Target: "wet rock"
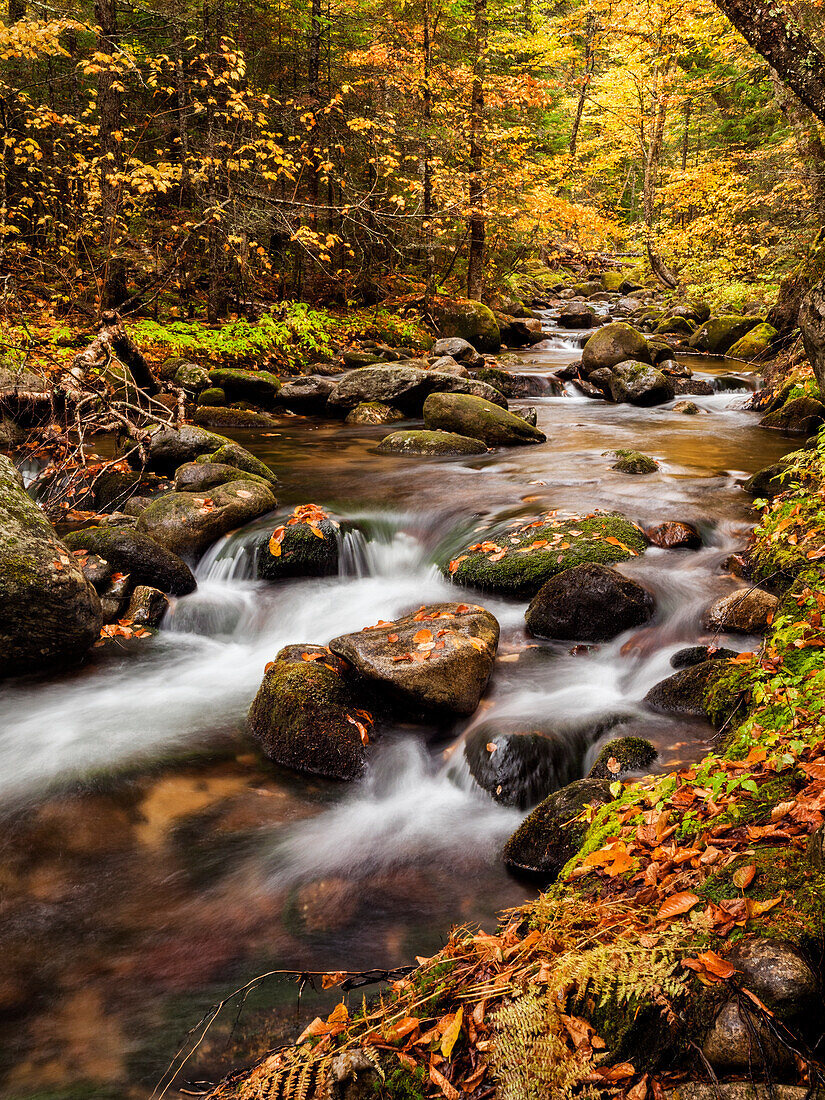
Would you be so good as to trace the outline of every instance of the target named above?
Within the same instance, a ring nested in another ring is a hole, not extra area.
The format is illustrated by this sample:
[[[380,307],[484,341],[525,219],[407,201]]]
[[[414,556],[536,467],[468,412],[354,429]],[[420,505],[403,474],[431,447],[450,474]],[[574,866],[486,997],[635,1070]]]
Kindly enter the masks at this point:
[[[496,353],[501,347],[500,331],[494,315],[488,307],[480,302],[468,299],[451,299],[437,295],[431,299],[429,311],[441,337],[459,337],[470,343],[478,352]],[[439,354],[452,354],[452,352],[442,352]]]
[[[8,458],[0,455],[0,677],[23,674],[80,662],[97,637],[103,620],[99,597],[64,542],[60,541],[42,512],[25,491],[19,473]]]
[[[127,617],[136,626],[152,629],[158,628],[169,606],[169,601],[166,595],[158,589],[148,586],[137,586],[132,593],[127,612]]]
[[[653,473],[659,468],[659,464],[651,457],[640,452],[636,451],[621,450],[613,452],[619,460],[613,464],[612,468],[621,472],[634,475],[644,475]]]
[[[345,349],[342,355],[342,359],[345,366],[349,368],[357,368],[375,364],[381,361],[381,355],[358,348],[352,348],[350,349]]]
[[[563,571],[586,562],[608,565],[620,563],[645,552],[647,542],[641,531],[623,516],[612,514],[597,514],[588,517],[568,519],[540,517],[517,528],[508,528],[462,550],[443,570],[454,582],[485,590],[522,597],[533,597],[546,581]]]
[[[727,662],[722,660],[710,660],[684,669],[661,681],[649,690],[643,701],[651,709],[660,713],[680,714],[695,717],[707,717],[707,710],[705,700],[706,694],[718,678],[727,672]]]
[[[126,610],[132,585],[131,577],[127,574],[113,574],[108,587],[101,593],[100,597],[104,623],[113,623],[120,619]]]
[[[266,371],[250,371],[231,368],[220,367],[211,370],[208,375],[212,385],[223,389],[229,401],[247,401],[266,408],[273,408],[282,384],[276,375]]]
[[[611,399],[618,403],[628,403],[639,406],[648,407],[666,402],[672,399],[675,393],[674,384],[665,374],[654,367],[642,362],[627,360],[616,365],[610,369],[607,390]],[[589,380],[596,381],[592,373]]]
[[[743,483],[743,487],[745,491],[756,497],[772,498],[785,490],[788,486],[789,478],[785,476],[789,468],[793,463],[793,458],[786,457],[755,473]]]
[[[506,408],[506,399],[493,388],[473,379],[466,379],[421,368],[393,364],[385,366],[364,368],[353,372],[342,379],[328,399],[329,407],[333,410],[346,411],[361,403],[380,402],[393,406],[408,414],[418,416],[427,397],[435,392],[474,394]]]
[[[644,738],[628,736],[613,739],[604,745],[589,772],[586,778],[611,781],[620,780],[630,775],[644,772],[656,760],[658,753],[654,746]]]
[[[273,488],[277,487],[279,483],[276,476],[267,465],[237,443],[227,440],[212,453],[200,455],[196,460],[201,463],[217,463],[227,465],[251,474],[266,481]]]
[[[814,997],[819,990],[816,976],[807,962],[797,951],[786,942],[759,936],[748,936],[735,943],[725,957],[742,973],[742,984],[757,996],[771,1009],[781,1016],[804,1010],[805,1002]]]
[[[738,655],[736,651],[722,647],[698,645],[696,646],[686,647],[676,652],[670,659],[671,667],[677,670],[687,668],[713,660],[724,660],[734,658]]]
[[[708,396],[714,393],[713,387],[706,380],[690,378],[691,379],[675,379],[674,386],[675,395],[680,396]]]
[[[449,357],[455,362],[464,366],[480,367],[484,366],[484,358],[469,341],[458,337],[437,339],[432,350],[432,354],[437,357]],[[436,364],[433,364],[433,369],[436,369]]]
[[[652,527],[646,528],[645,533],[650,542],[658,548],[667,549],[689,549],[693,550],[701,548],[703,544],[701,536],[698,530],[694,525],[679,521],[666,521]]]
[[[114,571],[111,564],[98,555],[84,551],[74,551],[73,556],[77,559],[77,563],[86,579],[95,589],[99,594],[109,586]]]
[[[291,643],[281,649],[276,655],[275,660],[279,662],[302,663],[308,660],[320,660],[333,667],[334,670],[345,676],[350,669],[348,663],[332,653],[329,648],[312,643]]]
[[[348,681],[319,661],[276,661],[269,665],[248,715],[248,730],[269,759],[282,766],[301,772],[350,781],[361,773],[365,761],[365,745],[355,721],[368,729],[370,724],[357,713],[365,709],[363,700],[355,695]]]
[[[164,592],[179,596],[193,592],[197,587],[195,579],[189,567],[180,557],[166,549],[144,534],[132,529],[105,527],[91,527],[67,535],[65,541],[71,550],[83,550],[99,556],[109,563],[116,571],[129,574],[133,585],[145,585],[157,588]]]
[[[380,453],[407,455],[474,455],[486,453],[487,448],[484,443],[477,439],[447,431],[409,430],[395,432],[383,439],[376,450]]]
[[[760,420],[760,427],[794,433],[809,434],[816,431],[825,421],[825,404],[815,398],[808,396],[801,396],[787,401],[781,408],[768,414]]]
[[[515,446],[530,443],[541,443],[547,441],[544,433],[513,414],[479,397],[460,393],[433,393],[425,401],[423,410],[424,422],[427,429],[439,429],[482,440],[489,446]]]
[[[263,537],[257,545],[255,555],[257,574],[260,578],[273,582],[293,577],[328,576],[337,574],[339,566],[339,535],[337,526],[330,518],[314,519],[311,523],[301,517],[301,505],[285,524],[283,538],[278,547],[280,554],[273,554],[269,535]]]
[[[593,327],[596,319],[592,309],[583,302],[571,301],[561,312],[558,319],[558,324],[562,327],[568,329],[585,329]]]
[[[499,325],[500,333],[503,344],[512,348],[532,346],[542,341],[545,337],[541,330],[541,322],[537,319],[512,318],[500,313],[495,313],[496,319]]]
[[[207,407],[199,404],[195,410],[194,417],[196,424],[207,427],[252,428],[270,428],[277,424],[275,420],[266,413],[251,409],[226,406]]]
[[[763,1071],[768,1067],[788,1065],[792,1062],[792,1054],[787,1048],[779,1044],[772,1033],[756,1014],[749,1013],[732,999],[724,1004],[717,1014],[702,1045],[702,1051],[706,1059],[715,1069]]]
[[[355,406],[346,416],[345,423],[350,424],[385,424],[404,420],[404,414],[391,406],[381,402],[366,402]]]
[[[328,378],[310,375],[296,378],[282,385],[278,393],[278,404],[298,413],[321,415],[325,410],[328,398],[335,388],[335,383]]]
[[[201,462],[190,462],[182,465],[175,472],[174,486],[176,491],[194,492],[199,493],[234,481],[247,480],[257,481],[264,485],[269,485],[269,482],[252,474],[223,463]]]
[[[715,601],[706,615],[706,625],[709,629],[748,634],[761,634],[767,630],[779,602],[776,596],[757,588],[740,589]]]
[[[588,778],[573,782],[545,798],[510,837],[504,846],[502,856],[505,865],[513,871],[537,876],[546,881],[554,881],[563,867],[576,853],[583,843],[588,827],[582,813],[589,805],[598,808],[612,801],[609,782]]]
[[[476,708],[492,670],[500,629],[495,618],[484,609],[474,605],[445,603],[422,607],[417,613],[404,616],[393,622],[335,638],[330,643],[330,650],[354,666],[357,672],[402,709],[411,707],[450,713],[471,714]]]
[[[745,336],[731,345],[727,352],[729,357],[750,361],[767,357],[773,340],[778,334],[776,329],[770,324],[764,322],[754,326]]]
[[[713,354],[724,354],[733,345],[759,324],[761,319],[757,317],[746,317],[736,314],[713,317],[701,325],[691,337],[688,342],[691,348]]]
[[[184,363],[177,370],[174,376],[174,384],[191,394],[196,395],[210,386],[210,373],[204,368],[194,363]]]
[[[655,606],[652,596],[640,585],[613,569],[597,563],[583,563],[567,569],[546,581],[530,603],[525,618],[529,634],[540,638],[589,642],[606,641],[629,629],[643,624],[651,618]]]
[[[514,410],[514,414],[520,417],[533,427],[537,427],[538,411],[535,406],[528,406]]]
[[[622,362],[630,360],[649,363],[650,357],[647,341],[635,328],[625,322],[614,322],[600,328],[585,344],[582,354],[582,374],[587,378],[593,370],[604,368],[611,368]]]
[[[694,402],[688,401],[677,401],[673,407],[673,411],[685,415],[697,415],[700,411],[699,407]]]
[[[213,488],[206,494],[190,492],[173,492],[157,499],[143,511],[138,519],[138,530],[172,552],[181,556],[197,557],[215,541],[232,530],[274,509],[277,503],[270,487],[259,480],[241,480]]]
[[[455,377],[470,378],[471,376],[467,367],[457,362],[450,356],[447,355],[436,358],[431,364],[430,369],[439,373],[444,373],[449,374]],[[482,355],[481,360],[484,361]]]
[[[197,405],[214,408],[226,406],[227,402],[225,391],[219,387],[210,386],[198,393]]]
[[[546,396],[557,391],[551,380],[541,375],[535,375],[519,372],[512,372],[496,367],[485,367],[473,372],[475,378],[488,384],[508,398],[520,398]]]
[[[178,466],[195,459],[206,452],[212,452],[230,441],[225,437],[196,426],[185,425],[179,429],[158,429],[150,438],[148,464],[150,469],[163,474],[172,475]]]

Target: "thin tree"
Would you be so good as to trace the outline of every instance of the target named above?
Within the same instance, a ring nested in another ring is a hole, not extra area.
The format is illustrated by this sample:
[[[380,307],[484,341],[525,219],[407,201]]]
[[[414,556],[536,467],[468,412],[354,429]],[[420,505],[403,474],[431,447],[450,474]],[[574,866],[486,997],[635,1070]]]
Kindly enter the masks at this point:
[[[486,237],[486,221],[484,209],[483,152],[484,109],[484,78],[486,66],[488,27],[487,0],[473,0],[473,78],[472,82],[469,124],[469,156],[470,162],[469,185],[469,197],[470,211],[468,226],[470,239],[467,274],[467,296],[471,299],[480,299],[483,286],[483,272]]]

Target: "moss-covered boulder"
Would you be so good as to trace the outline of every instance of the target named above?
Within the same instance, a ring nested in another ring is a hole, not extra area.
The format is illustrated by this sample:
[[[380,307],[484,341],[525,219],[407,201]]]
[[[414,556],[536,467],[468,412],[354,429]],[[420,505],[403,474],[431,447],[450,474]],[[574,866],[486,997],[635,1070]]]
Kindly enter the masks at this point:
[[[590,562],[606,565],[617,564],[644,553],[647,543],[645,536],[635,524],[619,514],[596,514],[584,517],[562,518],[544,516],[495,531],[487,539],[469,545],[442,568],[457,583],[507,595],[531,598],[553,576],[581,563]]]
[[[327,400],[329,396],[335,388],[335,383],[332,379],[321,376],[310,375],[296,378],[284,384],[281,388],[278,395],[278,404],[298,413],[321,415],[326,410]]]
[[[64,542],[60,540],[40,509],[24,490],[21,477],[8,457],[0,456],[0,677],[29,673],[81,661],[99,634],[103,619],[99,596]]]
[[[781,431],[808,435],[816,431],[825,421],[825,405],[815,397],[804,395],[789,400],[778,409],[763,417],[760,423],[760,427]]]
[[[278,479],[267,465],[243,447],[232,441],[226,440],[213,451],[197,456],[196,461],[203,463],[215,463],[230,466],[263,479],[273,488],[277,488],[279,484]]]
[[[195,410],[193,418],[196,424],[206,427],[216,427],[242,429],[270,429],[278,422],[268,414],[254,409],[231,406],[218,406],[210,407],[199,404]]]
[[[599,808],[612,800],[609,781],[587,778],[575,781],[550,795],[534,809],[504,845],[502,856],[505,865],[516,873],[525,873],[548,882],[554,881],[564,866],[581,847],[588,829],[587,807]]]
[[[641,585],[612,568],[593,562],[584,562],[558,573],[545,582],[534,597],[524,615],[528,631],[532,636],[554,640],[573,640],[581,642],[600,642],[608,640],[629,629],[642,625],[652,617],[655,607],[653,598]]]
[[[626,360],[610,368],[603,368],[590,373],[589,380],[599,386],[611,400],[617,403],[628,403],[642,407],[649,407],[669,401],[675,396],[675,387],[672,379],[655,367],[640,361]]]
[[[712,317],[698,328],[688,341],[689,345],[696,350],[719,355],[725,354],[728,350],[761,322],[759,317],[732,314]]]
[[[383,439],[376,450],[383,454],[435,456],[445,456],[476,455],[486,453],[487,449],[486,445],[478,439],[446,431],[416,430],[394,432]]]
[[[586,378],[593,371],[600,368],[613,368],[616,364],[629,360],[650,363],[650,355],[647,342],[642,334],[626,322],[614,322],[600,328],[585,344],[582,354],[581,372]]]
[[[660,321],[655,327],[654,332],[660,335],[675,335],[687,337],[691,336],[696,328],[696,322],[684,317],[667,317]]]
[[[497,352],[501,346],[500,331],[493,312],[483,303],[468,299],[451,299],[441,296],[436,296],[430,300],[429,311],[441,337],[459,337],[469,342],[477,351],[493,353]]]
[[[178,466],[195,459],[204,452],[212,452],[231,441],[225,437],[196,426],[185,425],[178,429],[158,429],[151,436],[148,449],[148,468],[164,475],[173,475]]]
[[[772,341],[778,334],[776,328],[765,322],[756,325],[743,337],[730,346],[727,352],[729,357],[750,361],[767,357]]]
[[[653,473],[659,468],[658,463],[653,458],[638,451],[619,450],[612,453],[618,458],[611,468],[627,474],[636,475],[645,475]]]
[[[115,571],[129,575],[132,585],[153,587],[170,594],[180,596],[193,592],[198,585],[188,565],[176,554],[162,546],[146,535],[130,528],[105,526],[88,528],[67,534],[65,538],[66,545],[73,551],[84,550],[105,560]]]
[[[694,645],[679,650],[670,657],[670,666],[677,670],[694,666],[710,660],[724,660],[737,657],[736,651],[712,645]]]
[[[649,690],[643,701],[651,709],[660,713],[677,714],[694,717],[707,717],[709,713],[707,696],[714,684],[728,672],[728,662],[723,660],[710,660],[688,667],[659,682]]]
[[[330,650],[353,666],[358,674],[405,714],[410,709],[455,714],[471,714],[476,708],[492,671],[499,635],[498,621],[482,607],[461,603],[445,603],[421,607],[417,612],[358,632],[340,636],[330,642]]]
[[[433,393],[425,401],[423,411],[425,427],[430,430],[441,430],[481,440],[489,446],[515,446],[531,443],[541,443],[547,441],[544,433],[521,418],[480,397],[461,393]]]
[[[270,487],[259,480],[246,479],[218,486],[206,493],[184,492],[169,493],[153,501],[141,514],[138,520],[138,530],[172,552],[191,559],[199,556],[215,541],[232,530],[274,509],[277,503]]]
[[[323,661],[293,661],[277,660],[269,666],[248,714],[248,730],[267,757],[282,766],[300,772],[343,780],[355,779],[363,770],[366,750],[364,739],[356,723],[368,730],[370,725],[358,711],[364,710],[364,702],[338,670]]]
[[[275,403],[282,384],[278,376],[266,371],[252,371],[223,367],[211,369],[208,375],[212,385],[223,389],[229,401],[247,401],[270,409]]]
[[[380,425],[400,421],[405,418],[401,411],[383,402],[366,402],[355,406],[346,416],[344,423],[358,425]]]
[[[273,535],[265,535],[257,545],[255,556],[257,575],[261,578],[273,582],[292,577],[328,576],[337,574],[339,567],[339,531],[335,522],[311,506],[297,506],[287,521],[277,526]]]
[[[224,407],[227,403],[227,399],[225,391],[219,387],[210,386],[204,389],[198,394],[197,401],[197,405],[212,408]]]
[[[756,497],[772,498],[785,490],[788,486],[789,477],[787,472],[793,463],[793,457],[786,457],[756,472],[744,482],[743,487],[745,491]]]
[[[192,462],[181,465],[176,471],[174,485],[176,491],[199,493],[231,482],[247,480],[256,481],[266,486],[271,487],[268,481],[255,475],[223,463],[201,462]]]
[[[586,778],[612,781],[643,772],[653,764],[659,754],[654,746],[645,738],[630,736],[614,738],[602,747]]]
[[[618,292],[625,281],[626,275],[621,271],[610,271],[602,274],[601,279],[601,285],[604,290],[610,292]]]
[[[420,416],[426,397],[436,392],[442,392],[474,395],[506,408],[506,398],[491,386],[471,378],[463,378],[401,363],[360,369],[352,372],[339,382],[328,399],[329,410],[343,412],[365,403],[380,402],[398,409],[412,416]]]
[[[174,377],[174,383],[188,393],[196,395],[210,386],[210,375],[206,369],[194,363],[184,363],[176,371]]]

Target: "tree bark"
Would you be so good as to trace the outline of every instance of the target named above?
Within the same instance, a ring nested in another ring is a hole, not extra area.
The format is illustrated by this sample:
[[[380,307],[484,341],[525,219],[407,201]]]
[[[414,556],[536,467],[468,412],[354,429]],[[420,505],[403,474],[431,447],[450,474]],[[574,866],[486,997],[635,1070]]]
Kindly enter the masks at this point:
[[[809,36],[792,25],[792,17],[784,15],[778,7],[763,0],[714,0],[717,6],[757,53],[761,55],[777,73],[784,84],[791,88],[805,105],[820,121],[825,122],[825,57]]]
[[[469,151],[470,163],[469,186],[469,200],[470,206],[469,229],[470,239],[467,274],[467,296],[471,299],[480,299],[483,287],[483,270],[486,239],[486,222],[484,210],[482,167],[483,158],[484,90],[488,27],[487,0],[474,0],[474,57],[469,126],[470,134]]]
[[[120,242],[117,223],[120,194],[120,183],[117,177],[123,169],[122,147],[119,137],[121,126],[121,94],[117,87],[118,77],[109,64],[105,64],[99,76],[98,91],[100,164],[101,212],[103,232],[103,244],[106,254],[101,295],[101,307],[117,307],[125,298],[125,265],[112,255]],[[117,17],[116,0],[95,0],[95,16],[98,27],[98,51],[113,59],[116,53]]]
[[[112,354],[129,369],[136,386],[149,396],[153,396],[159,392],[159,387],[142,353],[127,334],[120,317],[115,311],[102,313],[100,331],[95,339],[85,350],[74,357],[71,374],[80,382],[89,370],[103,365]]]
[[[825,148],[815,120],[808,108],[803,105],[789,88],[782,83],[776,71],[772,69],[771,76],[775,97],[781,112],[792,129],[799,154],[804,165],[813,210],[821,223],[825,218]]]
[[[587,19],[585,36],[585,66],[569,144],[569,152],[571,159],[575,159],[577,151],[577,140],[587,95],[592,80],[595,64],[595,56],[594,41],[596,24],[594,16],[590,13]]]
[[[654,90],[655,111],[652,128],[645,153],[643,188],[643,210],[645,229],[645,243],[653,274],[666,286],[675,288],[679,282],[658,254],[654,246],[655,195],[664,137],[664,130],[667,112],[667,97],[663,86],[667,75],[664,71],[661,75],[661,83],[657,80]]]

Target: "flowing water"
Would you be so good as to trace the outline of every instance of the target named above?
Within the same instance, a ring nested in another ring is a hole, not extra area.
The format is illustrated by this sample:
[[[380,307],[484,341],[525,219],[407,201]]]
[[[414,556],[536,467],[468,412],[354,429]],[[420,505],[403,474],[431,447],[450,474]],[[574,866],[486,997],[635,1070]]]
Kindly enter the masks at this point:
[[[679,647],[706,639],[700,620],[710,601],[738,583],[722,570],[725,558],[744,543],[752,517],[740,481],[799,444],[757,427],[757,416],[743,407],[756,377],[732,372],[724,360],[699,359],[689,365],[717,391],[696,401],[698,416],[593,402],[569,390],[513,404],[535,405],[547,443],[468,459],[399,458],[374,453],[386,430],[285,415],[271,432],[236,436],[275,469],[282,481],[278,515],[311,500],[344,519],[340,576],[267,585],[255,580],[253,538],[276,523],[273,515],[221,541],[198,563],[198,591],[175,601],[157,638],[100,649],[83,669],[65,677],[7,685],[0,694],[0,887],[4,965],[0,978],[0,1097],[148,1097],[185,1032],[214,1001],[265,970],[390,968],[437,949],[451,924],[470,921],[492,926],[498,909],[521,902],[529,890],[505,875],[497,849],[524,815],[497,805],[472,783],[462,756],[462,738],[478,723],[550,720],[570,731],[570,778],[583,774],[609,732],[584,737],[582,730],[633,730],[655,742],[661,769],[700,756],[712,731],[703,723],[650,716],[639,703],[649,687],[672,671],[668,660]],[[349,787],[295,776],[262,761],[244,735],[244,716],[268,661],[287,642],[318,643],[430,601],[458,597],[433,564],[489,522],[551,509],[587,513],[597,508],[620,510],[641,524],[678,518],[698,524],[706,545],[698,552],[655,550],[621,568],[655,593],[658,611],[651,624],[578,656],[562,646],[527,649],[522,602],[480,598],[502,623],[502,639],[492,684],[476,716],[448,725],[399,729],[379,743],[363,780]],[[295,986],[271,981],[251,997],[239,1022],[216,1025],[190,1065],[193,1076],[221,1073],[295,1027]],[[514,357],[507,367],[542,377],[579,356],[580,339],[551,329],[544,344]],[[659,459],[658,472],[642,479],[612,471],[609,450],[636,448]],[[754,640],[738,637],[725,643],[748,649]]]

